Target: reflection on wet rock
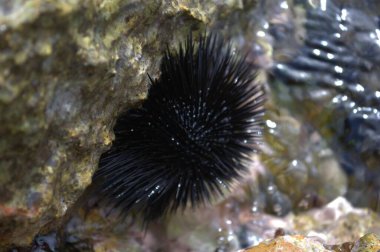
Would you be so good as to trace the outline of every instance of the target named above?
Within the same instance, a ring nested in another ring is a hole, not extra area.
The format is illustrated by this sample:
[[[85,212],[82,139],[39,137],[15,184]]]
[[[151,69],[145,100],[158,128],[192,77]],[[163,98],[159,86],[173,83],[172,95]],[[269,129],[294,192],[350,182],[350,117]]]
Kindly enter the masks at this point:
[[[276,189],[283,193],[285,198],[291,203],[288,209],[298,211],[322,206],[327,203],[346,192],[346,185],[347,181],[334,154],[320,134],[313,129],[304,125],[298,120],[290,115],[286,111],[269,107],[266,120],[267,128],[265,136],[265,141],[261,158],[263,163],[271,174],[272,179],[275,183]],[[281,207],[286,209],[286,201],[282,200]],[[267,197],[272,196],[271,190],[267,190]],[[273,212],[281,216],[281,212]]]
[[[380,30],[378,17],[368,12],[368,8],[359,9],[347,4],[334,4],[329,0],[327,5],[306,6],[305,10],[296,12],[294,19],[294,27],[299,27],[291,35],[297,43],[297,49],[287,55],[281,55],[288,51],[281,48],[284,44],[274,42],[275,51],[273,58],[277,59],[272,69],[272,86],[277,99],[281,102],[298,104],[301,106],[293,106],[292,111],[300,115],[328,141],[330,147],[337,157],[341,166],[349,177],[349,198],[358,205],[369,206],[380,211],[380,110],[379,82],[380,78],[379,64],[380,60]],[[323,96],[316,95],[324,92]]]

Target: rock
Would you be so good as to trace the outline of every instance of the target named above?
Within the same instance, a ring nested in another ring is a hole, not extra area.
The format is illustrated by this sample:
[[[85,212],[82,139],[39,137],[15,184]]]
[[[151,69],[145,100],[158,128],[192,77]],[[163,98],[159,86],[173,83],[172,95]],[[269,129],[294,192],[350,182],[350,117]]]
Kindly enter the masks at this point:
[[[374,234],[367,234],[358,240],[354,245],[347,243],[341,245],[331,246],[327,246],[322,243],[314,238],[297,235],[289,236],[288,235],[275,238],[271,240],[265,241],[256,246],[243,250],[238,250],[241,252],[274,252],[278,251],[287,252],[311,252],[309,251],[318,252],[326,252],[330,251],[339,252],[378,252],[380,248],[380,242],[379,237]]]
[[[345,198],[339,197],[324,207],[319,209],[315,209],[295,216],[292,220],[296,233],[303,234],[309,236],[316,236],[323,240],[327,244],[341,244],[345,242],[354,241],[369,232],[380,232],[380,217],[372,211],[365,209],[354,208]]]
[[[325,252],[332,251],[327,249],[319,242],[314,239],[298,235],[293,236],[281,236],[272,240],[263,242],[257,246],[244,250],[240,250],[240,252],[275,252],[279,251],[286,252],[308,252],[312,251],[317,252]]]
[[[194,210],[189,209],[183,213],[179,213],[171,218],[168,222],[164,221],[153,224],[144,232],[138,224],[133,216],[125,222],[120,222],[109,216],[105,219],[101,212],[93,211],[84,218],[79,216],[71,219],[65,227],[65,235],[60,238],[65,241],[64,246],[59,248],[64,251],[74,248],[81,250],[92,248],[96,251],[106,251],[111,248],[115,251],[151,251],[155,249],[160,249],[164,251],[234,251],[251,246],[257,245],[263,241],[286,235],[291,236],[295,235],[299,242],[312,242],[319,250],[321,243],[327,251],[350,252],[357,240],[368,232],[380,233],[380,217],[369,210],[354,208],[345,198],[338,198],[321,209],[313,209],[297,215],[292,213],[282,217],[275,216],[258,212],[253,212],[252,205],[247,204],[248,200],[239,193],[233,195],[219,204]],[[279,244],[267,242],[261,245],[260,249],[268,249]],[[292,250],[298,243],[286,244]],[[289,238],[282,242],[290,242]]]
[[[293,12],[286,12],[288,22],[285,30],[280,31],[281,37],[276,31],[283,27],[275,23],[267,29],[273,38],[273,45],[275,49],[273,53],[274,64],[270,71],[272,92],[276,98],[276,104],[284,104],[289,110],[292,115],[300,117],[303,124],[317,131],[328,144],[336,156],[340,166],[345,172],[348,177],[348,189],[346,194],[349,199],[358,206],[369,206],[378,211],[380,186],[379,158],[380,134],[380,94],[378,89],[380,53],[380,38],[375,35],[379,27],[378,18],[369,7],[371,3],[375,9],[379,6],[370,1],[366,1],[362,6],[349,3],[340,5],[329,2],[326,8],[319,5],[303,7],[297,6],[292,6]]]
[[[266,126],[263,146],[263,150],[260,156],[260,160],[266,168],[266,172],[271,174],[274,185],[267,187],[275,190],[267,190],[267,212],[271,212],[279,215],[283,215],[291,211],[302,211],[324,205],[339,196],[344,195],[347,189],[347,178],[333,152],[328,146],[327,142],[318,132],[303,124],[303,122],[296,117],[285,110],[276,107],[273,100],[268,99],[268,103],[266,117]],[[271,211],[275,202],[272,195],[281,195],[282,200],[277,200],[282,207],[282,211]]]
[[[238,235],[241,248],[257,245],[261,242],[282,235],[300,235],[306,237],[312,237],[319,240],[322,244],[331,245],[337,244],[335,248],[352,247],[354,242],[367,233],[380,233],[380,217],[371,210],[354,208],[346,199],[339,197],[322,208],[309,210],[302,213],[296,214],[291,213],[283,217],[275,216],[257,212],[250,212],[244,208],[237,209],[238,215],[231,213],[227,216],[232,223],[230,235]]]
[[[355,244],[351,252],[378,252],[380,249],[380,236],[375,234],[368,234],[359,239]]]

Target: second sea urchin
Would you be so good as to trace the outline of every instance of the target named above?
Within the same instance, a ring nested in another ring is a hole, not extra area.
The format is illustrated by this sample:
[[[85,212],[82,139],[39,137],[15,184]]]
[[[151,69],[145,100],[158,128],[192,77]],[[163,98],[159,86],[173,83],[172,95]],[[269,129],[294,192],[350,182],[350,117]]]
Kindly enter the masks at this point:
[[[184,46],[180,45],[179,50],[174,52],[168,49],[162,60],[161,67],[161,75],[157,80],[150,79],[151,83],[147,98],[138,109],[129,110],[119,117],[114,128],[115,139],[110,150],[101,156],[99,167],[93,178],[93,182],[96,187],[99,201],[118,209],[123,213],[134,211],[141,213],[145,220],[149,221],[165,215],[189,204],[193,207],[207,202],[214,196],[223,195],[223,186],[228,188],[232,181],[240,177],[242,171],[246,170],[252,153],[256,150],[261,130],[261,118],[263,111],[263,92],[261,86],[254,83],[255,74],[249,64],[234,54],[229,46],[225,46],[223,40],[215,35],[200,36],[196,43],[190,35]]]

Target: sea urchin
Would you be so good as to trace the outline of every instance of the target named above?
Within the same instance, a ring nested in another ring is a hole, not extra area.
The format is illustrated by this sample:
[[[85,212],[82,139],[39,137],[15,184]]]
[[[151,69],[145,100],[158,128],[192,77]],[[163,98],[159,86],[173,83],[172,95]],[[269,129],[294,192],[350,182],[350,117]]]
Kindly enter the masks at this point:
[[[118,209],[123,213],[128,213],[133,210],[141,213],[147,222],[189,205],[193,207],[208,201],[214,196],[223,194],[222,187],[228,187],[234,179],[237,179],[246,168],[252,152],[256,149],[261,131],[261,118],[263,111],[263,92],[261,86],[254,83],[255,73],[252,72],[252,67],[242,59],[232,53],[230,46],[224,46],[223,40],[214,35],[202,36],[195,43],[190,34],[184,46],[180,45],[178,51],[174,52],[168,49],[162,60],[160,79],[150,79],[151,83],[147,98],[138,109],[129,110],[119,117],[114,128],[115,139],[110,150],[101,156],[98,169],[93,178],[93,182],[96,186],[99,201]]]

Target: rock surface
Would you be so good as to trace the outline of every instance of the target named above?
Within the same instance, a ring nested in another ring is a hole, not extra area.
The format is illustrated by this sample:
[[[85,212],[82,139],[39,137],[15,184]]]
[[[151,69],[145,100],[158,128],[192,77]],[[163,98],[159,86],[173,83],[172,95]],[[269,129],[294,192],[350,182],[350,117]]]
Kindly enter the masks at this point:
[[[258,245],[254,247],[243,250],[240,250],[240,252],[275,252],[279,251],[286,252],[311,252],[309,251],[318,252],[378,252],[380,248],[380,241],[379,237],[374,234],[369,234],[359,239],[355,244],[344,244],[340,246],[325,246],[322,242],[312,238],[298,235],[290,236],[281,236],[274,239],[263,242]]]
[[[380,132],[380,96],[379,87],[380,37],[375,35],[379,28],[378,16],[373,11],[380,6],[370,1],[362,1],[369,5],[373,5],[373,10],[365,7],[356,7],[352,0],[344,4],[334,4],[335,1],[329,1],[326,6],[310,5],[302,9],[296,6],[291,9],[295,12],[285,13],[291,21],[287,23],[289,29],[285,32],[273,32],[280,28],[276,23],[268,30],[275,39],[273,57],[276,61],[272,69],[273,78],[271,82],[272,90],[276,97],[276,104],[286,104],[293,115],[301,117],[304,124],[318,132],[332,149],[341,167],[348,177],[347,198],[357,206],[369,206],[379,212],[380,174],[379,170]]]
[[[310,210],[300,214],[291,213],[283,217],[274,216],[260,212],[254,211],[255,206],[247,204],[249,198],[237,190],[226,200],[216,205],[194,210],[189,209],[183,213],[179,213],[167,222],[154,223],[145,233],[132,217],[122,224],[110,216],[105,220],[101,211],[93,211],[85,218],[79,215],[71,219],[64,228],[64,232],[59,239],[64,249],[73,248],[81,250],[91,248],[96,251],[103,252],[111,248],[115,251],[156,251],[160,249],[164,251],[197,251],[201,252],[214,251],[226,251],[231,252],[254,245],[277,236],[286,235],[295,235],[306,237],[316,243],[325,244],[325,249],[352,248],[355,242],[368,233],[380,234],[380,217],[370,210],[353,208],[345,198],[338,198],[322,208]],[[364,242],[366,246],[376,239],[370,237]],[[267,243],[262,249],[267,248]],[[42,239],[49,241],[47,237]]]
[[[326,252],[331,251],[324,248],[323,244],[311,238],[306,237],[302,236],[281,236],[281,237],[268,241],[262,242],[257,246],[239,252],[274,252],[278,251],[287,252],[306,252],[310,251],[319,252]]]

